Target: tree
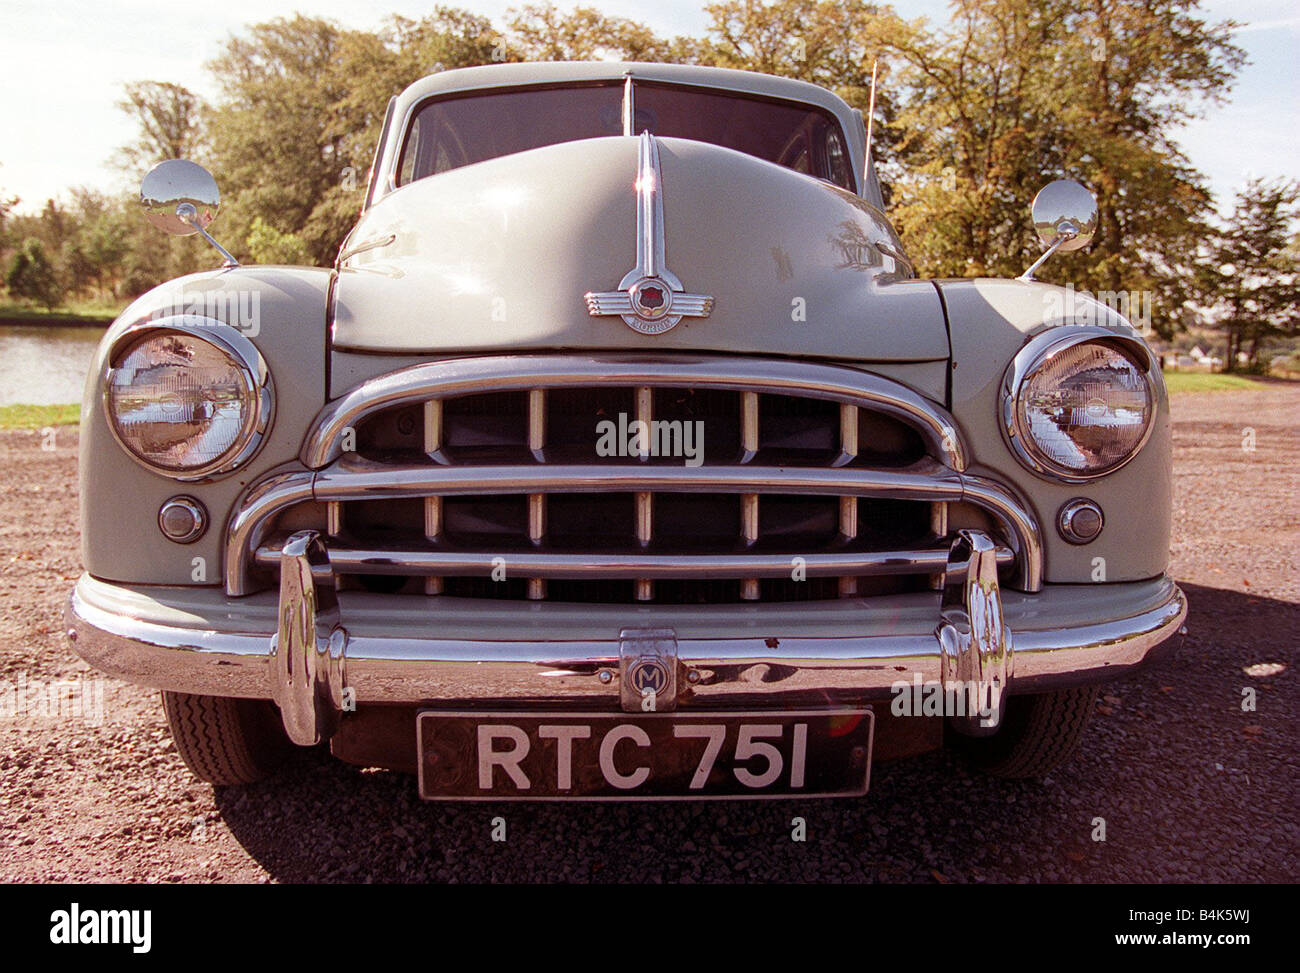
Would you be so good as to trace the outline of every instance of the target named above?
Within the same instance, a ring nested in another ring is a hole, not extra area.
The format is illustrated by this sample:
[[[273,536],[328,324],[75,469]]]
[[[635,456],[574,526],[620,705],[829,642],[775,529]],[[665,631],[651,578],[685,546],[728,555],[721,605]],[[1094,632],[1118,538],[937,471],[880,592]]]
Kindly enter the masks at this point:
[[[898,105],[890,82],[891,64],[882,58],[887,51],[882,39],[899,21],[883,7],[860,0],[775,0],[766,4],[760,0],[725,0],[704,7],[711,19],[706,38],[690,50],[689,44],[680,38],[675,48],[698,63],[755,71],[800,79],[832,90],[848,103],[866,113],[870,106],[870,87],[873,65],[879,66],[871,151],[878,168],[894,159],[900,134],[885,123],[897,117]],[[886,203],[892,199],[888,185],[884,186]]]
[[[12,295],[38,303],[52,310],[61,301],[63,289],[52,264],[46,255],[44,246],[39,240],[28,238],[22,243],[11,259],[5,278],[6,286]]]
[[[291,233],[283,233],[267,223],[259,216],[254,219],[253,225],[246,242],[254,260],[259,263],[270,264],[301,265],[307,261],[307,248],[301,238]]]
[[[6,241],[10,215],[20,200],[16,197],[7,197],[0,193],[0,248],[4,247]]]
[[[213,161],[230,204],[221,219],[231,239],[247,240],[257,217],[280,231],[301,237],[310,263],[329,264],[359,211],[369,167],[388,99],[417,78],[441,69],[489,62],[500,39],[487,20],[461,11],[439,8],[419,22],[396,18],[381,33],[347,30],[325,19],[297,16],[252,26],[246,35],[229,39],[222,54],[211,65],[224,98],[209,114]]]
[[[1214,306],[1216,325],[1226,333],[1225,371],[1238,368],[1238,353],[1245,353],[1249,370],[1258,370],[1261,345],[1268,337],[1284,333],[1293,335],[1300,321],[1300,264],[1297,260],[1296,222],[1300,217],[1300,184],[1294,181],[1252,179],[1236,195],[1235,211],[1213,241],[1205,270],[1209,291],[1219,297]]]
[[[605,58],[640,61],[662,61],[672,58],[673,50],[670,42],[658,36],[647,26],[625,18],[607,16],[596,8],[580,6],[565,14],[550,3],[525,5],[508,11],[506,19],[513,53],[527,60],[593,60]]]
[[[1051,177],[1071,176],[1091,187],[1098,196],[1101,222],[1092,247],[1054,260],[1054,274],[1096,292],[1152,291],[1159,310],[1152,324],[1168,332],[1189,307],[1197,243],[1205,237],[1212,202],[1202,176],[1192,168],[1174,140],[1179,127],[1202,103],[1222,98],[1244,56],[1231,42],[1232,21],[1211,25],[1201,18],[1197,0],[955,0],[952,27],[939,32],[901,21],[877,35],[901,67],[906,105],[894,124],[902,133],[901,155],[909,167],[894,174],[902,203],[895,211],[896,221],[925,272],[941,275],[1015,275],[1040,249],[1027,222],[1028,205],[1037,189]]]
[[[118,102],[118,107],[139,124],[139,134],[135,141],[119,149],[116,159],[118,166],[132,173],[146,170],[158,162],[169,159],[190,158],[198,152],[200,140],[200,118],[204,105],[198,96],[181,85],[156,81],[142,81],[125,84],[125,97]]]

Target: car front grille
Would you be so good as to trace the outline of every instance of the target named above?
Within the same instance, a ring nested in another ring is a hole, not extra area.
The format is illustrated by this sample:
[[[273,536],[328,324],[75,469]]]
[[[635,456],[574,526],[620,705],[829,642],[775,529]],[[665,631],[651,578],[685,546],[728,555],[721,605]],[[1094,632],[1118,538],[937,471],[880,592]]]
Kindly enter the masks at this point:
[[[998,555],[1010,580],[1034,591],[1040,572],[1036,524],[1012,494],[993,482],[965,474],[965,450],[947,413],[901,385],[851,368],[783,361],[715,358],[642,358],[592,355],[472,358],[414,366],[367,382],[322,410],[302,450],[303,470],[277,474],[250,488],[231,522],[226,559],[227,589],[239,595],[274,584],[280,546],[291,531],[314,527],[327,539],[331,578],[341,587],[411,595],[611,603],[700,604],[767,601],[808,601],[920,590],[937,585],[947,562],[953,525],[993,530],[1006,544]]]

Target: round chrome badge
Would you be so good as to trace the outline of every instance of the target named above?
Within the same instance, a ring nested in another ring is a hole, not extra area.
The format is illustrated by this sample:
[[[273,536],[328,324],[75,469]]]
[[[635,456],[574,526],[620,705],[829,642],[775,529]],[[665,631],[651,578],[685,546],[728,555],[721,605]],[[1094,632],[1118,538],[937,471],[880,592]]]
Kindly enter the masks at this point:
[[[667,688],[669,680],[669,673],[665,664],[657,658],[642,658],[633,664],[628,671],[627,677],[630,684],[637,693],[643,696],[651,692],[657,695],[663,692]]]
[[[658,321],[669,313],[672,303],[672,292],[669,286],[657,278],[641,278],[631,285],[628,292],[634,313],[640,318],[647,321]]]

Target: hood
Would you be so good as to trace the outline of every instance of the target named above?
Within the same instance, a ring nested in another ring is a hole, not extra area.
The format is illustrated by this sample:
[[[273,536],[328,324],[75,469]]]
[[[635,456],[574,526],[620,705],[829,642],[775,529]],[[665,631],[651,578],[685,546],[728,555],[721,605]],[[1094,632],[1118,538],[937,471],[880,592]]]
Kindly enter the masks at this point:
[[[365,213],[344,248],[333,306],[333,340],[338,349],[405,354],[472,354],[524,349],[720,351],[866,361],[933,361],[948,357],[948,338],[938,293],[930,282],[911,280],[876,244],[899,247],[899,240],[881,213],[860,198],[809,176],[724,148],[700,142],[646,136],[605,138],[563,143],[483,162],[420,180],[389,194]],[[648,258],[658,277],[682,289],[670,308],[688,314],[663,333],[648,334],[625,323],[618,304]],[[651,207],[637,187],[642,170],[657,173],[658,201]]]

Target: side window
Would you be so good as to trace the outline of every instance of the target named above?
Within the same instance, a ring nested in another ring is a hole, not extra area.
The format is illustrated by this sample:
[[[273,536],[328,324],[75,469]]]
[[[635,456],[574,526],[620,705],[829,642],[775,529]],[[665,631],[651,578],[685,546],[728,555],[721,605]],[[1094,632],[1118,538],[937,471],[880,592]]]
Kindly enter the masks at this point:
[[[826,133],[825,151],[827,168],[826,178],[836,185],[846,189],[853,190],[853,180],[846,150],[841,132],[835,127],[828,127]]]
[[[415,178],[416,164],[416,158],[420,154],[421,138],[421,120],[418,115],[412,123],[404,149],[398,174],[397,185],[406,185]]]

